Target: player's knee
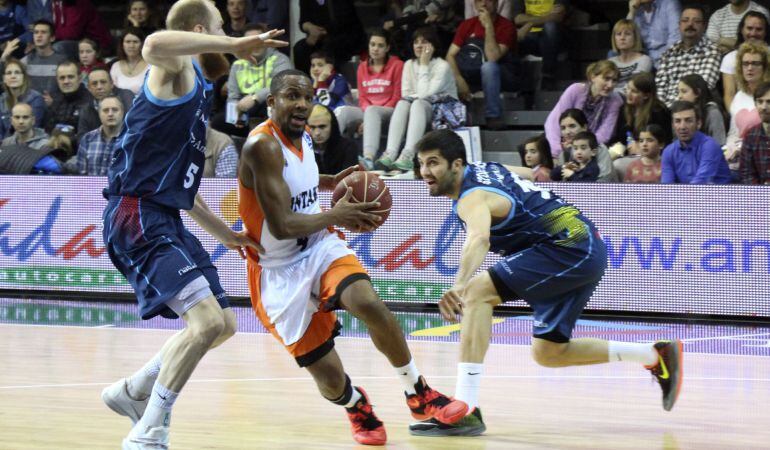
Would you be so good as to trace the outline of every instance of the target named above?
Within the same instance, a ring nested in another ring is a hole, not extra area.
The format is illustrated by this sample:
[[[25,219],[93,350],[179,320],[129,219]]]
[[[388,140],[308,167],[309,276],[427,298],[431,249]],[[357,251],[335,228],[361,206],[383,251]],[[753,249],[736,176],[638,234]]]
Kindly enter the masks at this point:
[[[237,327],[237,321],[234,313],[230,309],[226,309],[224,315],[224,326],[219,336],[222,339],[230,338],[236,333]]]
[[[194,324],[190,324],[189,331],[190,339],[199,344],[207,347],[219,337],[224,331],[226,326],[225,318],[221,313],[220,315],[212,314],[204,320],[197,322]]]
[[[480,276],[474,277],[469,283],[463,296],[464,308],[471,308],[487,304],[494,306],[500,303],[500,299],[488,274],[485,273]]]
[[[539,339],[533,339],[531,350],[534,361],[538,364],[544,367],[561,367],[564,354],[566,350],[566,344],[555,343]]]

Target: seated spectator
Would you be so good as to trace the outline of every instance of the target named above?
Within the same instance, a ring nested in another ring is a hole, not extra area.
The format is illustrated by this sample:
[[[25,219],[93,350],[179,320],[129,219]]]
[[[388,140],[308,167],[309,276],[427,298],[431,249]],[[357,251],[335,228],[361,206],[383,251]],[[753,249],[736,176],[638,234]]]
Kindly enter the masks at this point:
[[[300,16],[299,20],[300,28],[307,36],[296,43],[293,48],[294,52],[294,66],[298,69],[310,74],[310,58],[313,53],[319,51],[324,51],[331,56],[333,60],[341,64],[348,60],[354,55],[359,55],[364,48],[365,33],[357,13],[353,0],[335,0],[333,9],[334,17],[331,17],[331,2],[314,0],[299,0],[300,8]]]
[[[393,54],[403,59],[409,59],[412,53],[411,44],[414,31],[420,27],[431,26],[436,30],[441,49],[448,48],[454,36],[461,18],[456,12],[457,0],[389,0],[390,12],[383,23],[383,29],[391,33],[393,49]]]
[[[79,115],[82,108],[86,106],[93,100],[92,96],[84,85],[80,81],[80,75],[78,71],[78,65],[73,62],[65,62],[60,64],[57,69],[56,78],[58,87],[50,96],[51,102],[48,106],[44,120],[44,128],[46,132],[51,133],[54,128],[59,125],[68,125],[72,127],[74,133],[76,134],[79,121]]]
[[[514,20],[512,0],[498,0],[497,8],[496,10],[497,14],[502,16],[511,21]],[[478,16],[478,11],[476,8],[475,0],[464,0],[464,18],[469,19]]]
[[[750,128],[743,140],[740,155],[740,179],[742,183],[752,185],[765,185],[770,184],[770,83],[764,81],[754,90],[754,100],[762,123]]]
[[[0,45],[6,45],[11,40],[18,39],[22,48],[31,42],[31,34],[29,31],[30,24],[25,6],[14,0],[0,0]]]
[[[81,82],[86,85],[86,78],[91,71],[97,68],[106,70],[107,66],[101,58],[100,50],[96,42],[88,38],[84,38],[78,43],[79,59],[80,66],[79,67]]]
[[[142,55],[142,48],[146,37],[140,29],[136,28],[129,28],[124,31],[117,48],[118,59],[111,66],[110,73],[113,83],[116,87],[132,91],[135,95],[139,93],[144,81],[145,75],[149,68]]]
[[[615,90],[621,95],[625,93],[627,83],[635,74],[646,72],[651,72],[653,68],[653,63],[651,58],[647,55],[641,53],[641,41],[638,30],[634,22],[626,19],[620,19],[615,25],[612,31],[612,49],[618,55],[608,59],[618,67],[619,75]]]
[[[24,64],[17,60],[13,59],[9,59],[5,66],[3,77],[3,91],[0,95],[0,138],[3,138],[11,134],[11,112],[13,107],[18,103],[25,103],[31,106],[35,119],[35,127],[42,127],[45,110],[45,103],[42,95],[38,92],[29,88],[29,81]]]
[[[40,93],[52,90],[55,85],[55,77],[56,67],[61,63],[69,59],[66,55],[55,51],[52,45],[54,38],[53,34],[55,30],[52,23],[43,20],[33,23],[32,30],[34,49],[21,60],[26,66],[29,77],[29,84],[30,88]]]
[[[383,30],[376,30],[369,36],[369,48],[368,57],[359,64],[357,71],[358,107],[350,106],[344,106],[338,116],[341,123],[341,131],[346,137],[350,128],[357,127],[358,134],[363,136],[363,162],[367,169],[372,170],[373,162],[380,148],[380,143],[383,125],[387,128],[397,102],[401,99],[403,62],[397,57],[390,54],[389,33]]]
[[[227,107],[224,111],[214,115],[211,120],[211,126],[218,131],[231,135],[246,137],[250,130],[248,125],[251,120],[260,120],[267,117],[267,97],[269,93],[270,80],[277,74],[284,70],[293,68],[291,62],[287,56],[272,48],[261,48],[252,54],[255,63],[246,59],[237,59],[230,68],[227,83]],[[267,24],[248,24],[244,35],[248,36],[261,34],[267,30]]]
[[[664,53],[661,57],[656,76],[656,83],[658,91],[658,97],[668,106],[672,104],[677,97],[677,88],[678,82],[683,76],[693,73],[700,75],[707,82],[710,89],[714,89],[719,78],[719,67],[721,56],[716,46],[704,34],[706,17],[703,6],[699,4],[691,4],[683,8],[679,25],[682,39]]]
[[[116,96],[106,96],[99,101],[99,112],[100,126],[96,129],[85,133],[80,140],[77,153],[67,161],[68,172],[80,175],[99,176],[106,176],[110,165],[113,153],[123,126],[124,111],[122,102]]]
[[[669,126],[662,127],[657,124],[652,123],[643,127],[640,132],[638,141],[640,150],[640,157],[631,162],[627,167],[622,179],[625,183],[660,183],[662,173],[660,155],[662,150],[668,143],[665,130],[669,129]]]
[[[415,57],[407,61],[403,66],[401,99],[397,103],[390,121],[386,149],[382,156],[375,163],[375,170],[397,170],[407,172],[412,171],[416,143],[425,133],[431,121],[433,113],[432,102],[447,98],[458,100],[457,88],[450,65],[435,53],[438,43],[438,37],[433,29],[426,27],[417,30],[414,35],[413,48]],[[404,140],[406,135],[405,143],[401,151],[401,144]]]
[[[246,14],[247,10],[247,0],[227,0],[226,13],[226,18],[223,26],[223,30],[227,36],[234,37],[241,37],[245,35],[248,19]]]
[[[556,0],[544,2],[539,0],[513,0],[513,13],[515,25],[520,28],[519,32],[526,35],[518,42],[519,55],[536,55],[543,58],[542,73],[542,88],[554,90],[558,55],[561,49],[565,32],[563,24],[567,15],[568,0]]]
[[[700,110],[692,103],[685,101],[676,101],[670,108],[672,115],[672,124],[676,139],[663,150],[661,182],[666,183],[701,184],[725,184],[730,183],[732,176],[720,146],[715,140],[699,131],[701,124]]]
[[[231,137],[224,133],[218,131],[208,126],[206,134],[205,161],[203,177],[212,178],[236,178],[238,165],[238,153]]]
[[[725,148],[725,157],[732,171],[737,175],[739,163],[739,157],[742,140],[748,130],[761,122],[754,101],[754,91],[762,82],[770,81],[770,71],[768,67],[768,59],[770,55],[767,47],[763,44],[743,43],[738,51],[737,58],[741,65],[736,71],[736,82],[738,90],[730,106],[730,123]]]
[[[311,62],[310,75],[313,81],[314,95],[314,103],[321,104],[328,107],[334,111],[343,106],[352,104],[352,94],[347,79],[340,73],[335,71],[333,58],[324,52],[320,51],[311,54]]]
[[[680,41],[681,37],[679,29],[679,22],[681,11],[679,0],[629,0],[629,12],[626,18],[634,21],[639,30],[645,53],[652,58],[655,68],[659,67],[660,59],[664,52]]]
[[[48,134],[42,129],[35,126],[35,118],[32,107],[26,103],[19,102],[12,108],[11,121],[14,131],[12,135],[5,137],[0,145],[4,146],[13,145],[24,145],[31,148],[39,149],[46,145],[49,138]]]
[[[582,110],[572,108],[563,112],[559,118],[560,135],[561,137],[560,141],[563,151],[561,151],[556,160],[562,165],[572,160],[571,153],[574,142],[574,138],[577,134],[585,131],[589,131],[587,118]],[[599,175],[597,181],[604,182],[612,182],[616,181],[615,171],[614,171],[611,157],[607,148],[604,144],[599,144],[596,148],[595,160],[599,167]]]
[[[98,103],[107,96],[114,96],[120,99],[123,106],[123,111],[128,111],[133,102],[134,96],[133,92],[123,89],[115,88],[106,69],[97,68],[92,70],[86,79],[87,88],[93,99],[93,100],[82,107],[78,115],[77,136],[78,142],[84,134],[99,127],[101,123],[98,112]]]
[[[721,54],[726,53],[735,48],[739,31],[738,26],[739,23],[749,11],[754,11],[763,14],[765,17],[770,18],[770,14],[766,8],[751,0],[729,0],[726,5],[713,13],[709,19],[708,27],[706,32],[709,39],[716,44]]]
[[[626,101],[616,127],[614,136],[611,141],[613,145],[609,149],[617,177],[622,181],[628,165],[639,158],[641,151],[640,143],[637,139],[642,129],[650,124],[657,124],[664,132],[664,138],[660,141],[666,144],[671,141],[671,116],[669,110],[657,97],[653,75],[647,72],[636,74],[627,85]]]
[[[683,77],[678,84],[678,100],[694,103],[698,109],[703,120],[702,126],[700,130],[705,134],[715,139],[720,145],[724,145],[726,138],[726,115],[717,95],[715,95],[706,82],[700,75],[695,74],[691,74]]]
[[[599,142],[603,144],[609,142],[613,134],[623,100],[621,96],[613,90],[619,74],[615,64],[606,60],[591,64],[587,69],[586,73],[587,83],[574,83],[566,89],[553,109],[548,116],[545,123],[545,131],[554,157],[558,157],[562,150],[559,124],[562,113],[568,109],[577,108],[584,112],[588,122],[588,131],[592,131],[596,136]]]
[[[112,45],[112,36],[101,15],[90,0],[53,0],[53,8],[56,13],[53,17],[57,52],[66,55],[69,60],[77,60],[78,53],[77,44],[80,40],[87,37],[97,42],[102,49],[109,49]]]
[[[349,167],[356,165],[358,161],[358,147],[354,141],[341,135],[336,117],[328,107],[321,105],[314,105],[307,122],[313,142],[315,157],[320,174],[330,174],[334,175]]]
[[[124,28],[134,27],[142,30],[146,37],[160,28],[159,18],[152,8],[151,4],[146,0],[130,0],[127,5],[127,14],[126,19],[124,22]]]
[[[463,101],[471,101],[471,91],[480,88],[484,91],[486,124],[489,129],[499,129],[503,127],[502,116],[502,102],[500,96],[502,86],[512,86],[514,82],[513,59],[510,52],[515,52],[516,38],[516,29],[512,22],[496,13],[497,0],[476,0],[476,7],[479,12],[478,16],[464,21],[460,24],[447,54],[446,59],[453,71],[457,85],[458,94]]]
[[[594,134],[589,131],[581,131],[573,137],[571,158],[567,163],[555,167],[551,172],[551,180],[556,181],[581,182],[594,182],[598,180],[599,174],[599,167],[596,161],[595,156],[599,145]]]
[[[730,106],[736,92],[736,80],[735,82],[737,50],[743,42],[749,42],[757,44],[761,44],[770,45],[770,38],[768,18],[764,14],[754,11],[750,11],[744,15],[739,24],[739,32],[735,49],[725,55],[720,66],[720,70],[722,74],[723,88],[723,95],[724,105]]]
[[[532,170],[532,179],[536,182],[547,182],[551,181],[550,174],[554,167],[553,160],[548,142],[544,134],[531,137],[527,139],[519,146],[518,151],[524,165]]]

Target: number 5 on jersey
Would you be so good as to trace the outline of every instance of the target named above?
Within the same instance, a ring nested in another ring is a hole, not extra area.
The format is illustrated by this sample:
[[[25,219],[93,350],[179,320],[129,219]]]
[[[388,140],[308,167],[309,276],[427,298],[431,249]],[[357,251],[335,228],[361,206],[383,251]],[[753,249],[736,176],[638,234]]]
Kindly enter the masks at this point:
[[[187,171],[184,183],[184,188],[188,189],[192,187],[194,183],[194,179],[199,170],[199,168],[195,163],[191,163]]]

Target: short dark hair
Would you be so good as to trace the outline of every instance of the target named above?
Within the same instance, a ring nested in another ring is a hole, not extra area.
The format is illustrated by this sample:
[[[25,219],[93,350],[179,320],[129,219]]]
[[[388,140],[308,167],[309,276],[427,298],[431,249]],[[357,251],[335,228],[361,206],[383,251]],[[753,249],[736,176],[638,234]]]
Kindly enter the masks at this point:
[[[704,21],[707,20],[709,14],[708,13],[707,9],[704,5],[700,3],[691,2],[682,5],[681,11],[682,12],[688,9],[700,11]],[[680,16],[681,17],[681,12]]]
[[[283,89],[286,83],[286,78],[293,76],[298,76],[303,78],[310,79],[308,75],[304,72],[296,69],[287,69],[280,72],[273,77],[270,84],[270,94],[275,95],[282,89]]]
[[[32,27],[30,28],[34,29],[35,26],[40,25],[44,25],[49,27],[49,30],[52,36],[53,36],[55,32],[55,28],[54,24],[50,21],[46,19],[39,19],[32,23]]]
[[[89,71],[86,77],[86,82],[94,72],[102,71],[106,73],[110,79],[111,80],[110,74],[108,69],[105,67],[95,67]]]
[[[751,10],[746,13],[741,19],[738,25],[737,34],[737,39],[735,47],[733,47],[737,49],[745,40],[742,34],[742,30],[748,18],[755,18],[763,21],[765,29],[765,37],[764,42],[770,46],[770,23],[765,15],[759,11],[755,11]]]
[[[445,129],[441,129],[426,133],[415,145],[417,152],[433,150],[438,150],[441,156],[451,164],[457,159],[461,159],[463,165],[467,165],[466,151],[465,146],[461,137],[453,131]]]
[[[412,44],[419,37],[420,37],[426,40],[433,46],[434,50],[432,57],[437,57],[443,54],[441,43],[439,36],[435,28],[431,26],[426,26],[416,29],[412,36]]]
[[[667,140],[667,136],[665,131],[659,124],[649,123],[641,128],[639,131],[639,135],[644,132],[649,133],[664,147],[670,143]]]
[[[533,136],[525,140],[519,145],[518,150],[521,158],[522,164],[526,166],[525,160],[526,150],[526,145],[534,143],[536,146],[540,159],[540,165],[553,170],[553,158],[551,152],[550,145],[544,134],[538,134],[540,135]]]
[[[757,87],[754,92],[754,98],[755,100],[760,98],[767,94],[770,90],[770,81],[767,81],[760,83]]]
[[[323,59],[326,63],[334,65],[334,59],[332,55],[322,50],[319,50],[312,53],[311,52],[310,58],[311,62],[314,59]]]
[[[693,110],[695,113],[696,119],[699,120],[701,119],[701,112],[697,106],[693,103],[688,101],[679,100],[674,102],[671,106],[670,111],[673,119],[673,114],[689,110]]]
[[[590,131],[583,131],[576,134],[572,140],[574,146],[574,141],[581,140],[587,140],[591,149],[596,150],[599,146],[597,139],[594,133]]]
[[[125,112],[125,107],[119,97],[118,97],[114,95],[110,94],[98,101],[98,107],[101,108],[101,106],[104,101],[108,99],[113,99],[117,101],[120,105],[121,111]]]
[[[571,118],[577,122],[580,126],[584,127],[588,127],[588,122],[587,118],[585,114],[582,110],[575,108],[571,108],[562,112],[559,118],[559,124],[566,118]]]
[[[147,36],[145,32],[141,28],[135,27],[126,27],[121,34],[117,44],[117,52],[118,60],[125,60],[127,56],[125,52],[123,43],[125,38],[129,35],[135,36],[139,39],[142,47]]]
[[[80,73],[80,65],[77,63],[71,60],[67,60],[60,62],[56,67],[55,72],[58,73],[59,68],[66,66],[71,66],[69,65],[75,66],[78,76]]]

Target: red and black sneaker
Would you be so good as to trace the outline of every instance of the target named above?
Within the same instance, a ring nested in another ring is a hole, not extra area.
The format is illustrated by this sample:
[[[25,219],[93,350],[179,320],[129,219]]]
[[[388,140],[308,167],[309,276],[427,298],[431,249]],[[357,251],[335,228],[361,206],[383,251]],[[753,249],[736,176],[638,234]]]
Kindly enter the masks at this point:
[[[679,340],[672,341],[659,341],[654,344],[655,349],[659,355],[658,362],[653,366],[646,367],[652,374],[658,382],[662,390],[662,397],[664,410],[669,411],[672,409],[679,395],[681,388],[683,373],[683,343]]]
[[[405,394],[408,407],[410,408],[412,416],[416,419],[422,421],[433,418],[442,423],[447,424],[453,424],[464,418],[468,411],[468,405],[461,401],[446,396],[428,386],[424,378],[421,375],[418,381],[415,385],[416,394]]]
[[[382,422],[378,419],[374,413],[365,391],[359,387],[353,387],[361,394],[361,398],[352,408],[345,408],[349,419],[351,423],[351,430],[355,441],[360,444],[367,445],[385,445],[387,438],[386,431]]]

